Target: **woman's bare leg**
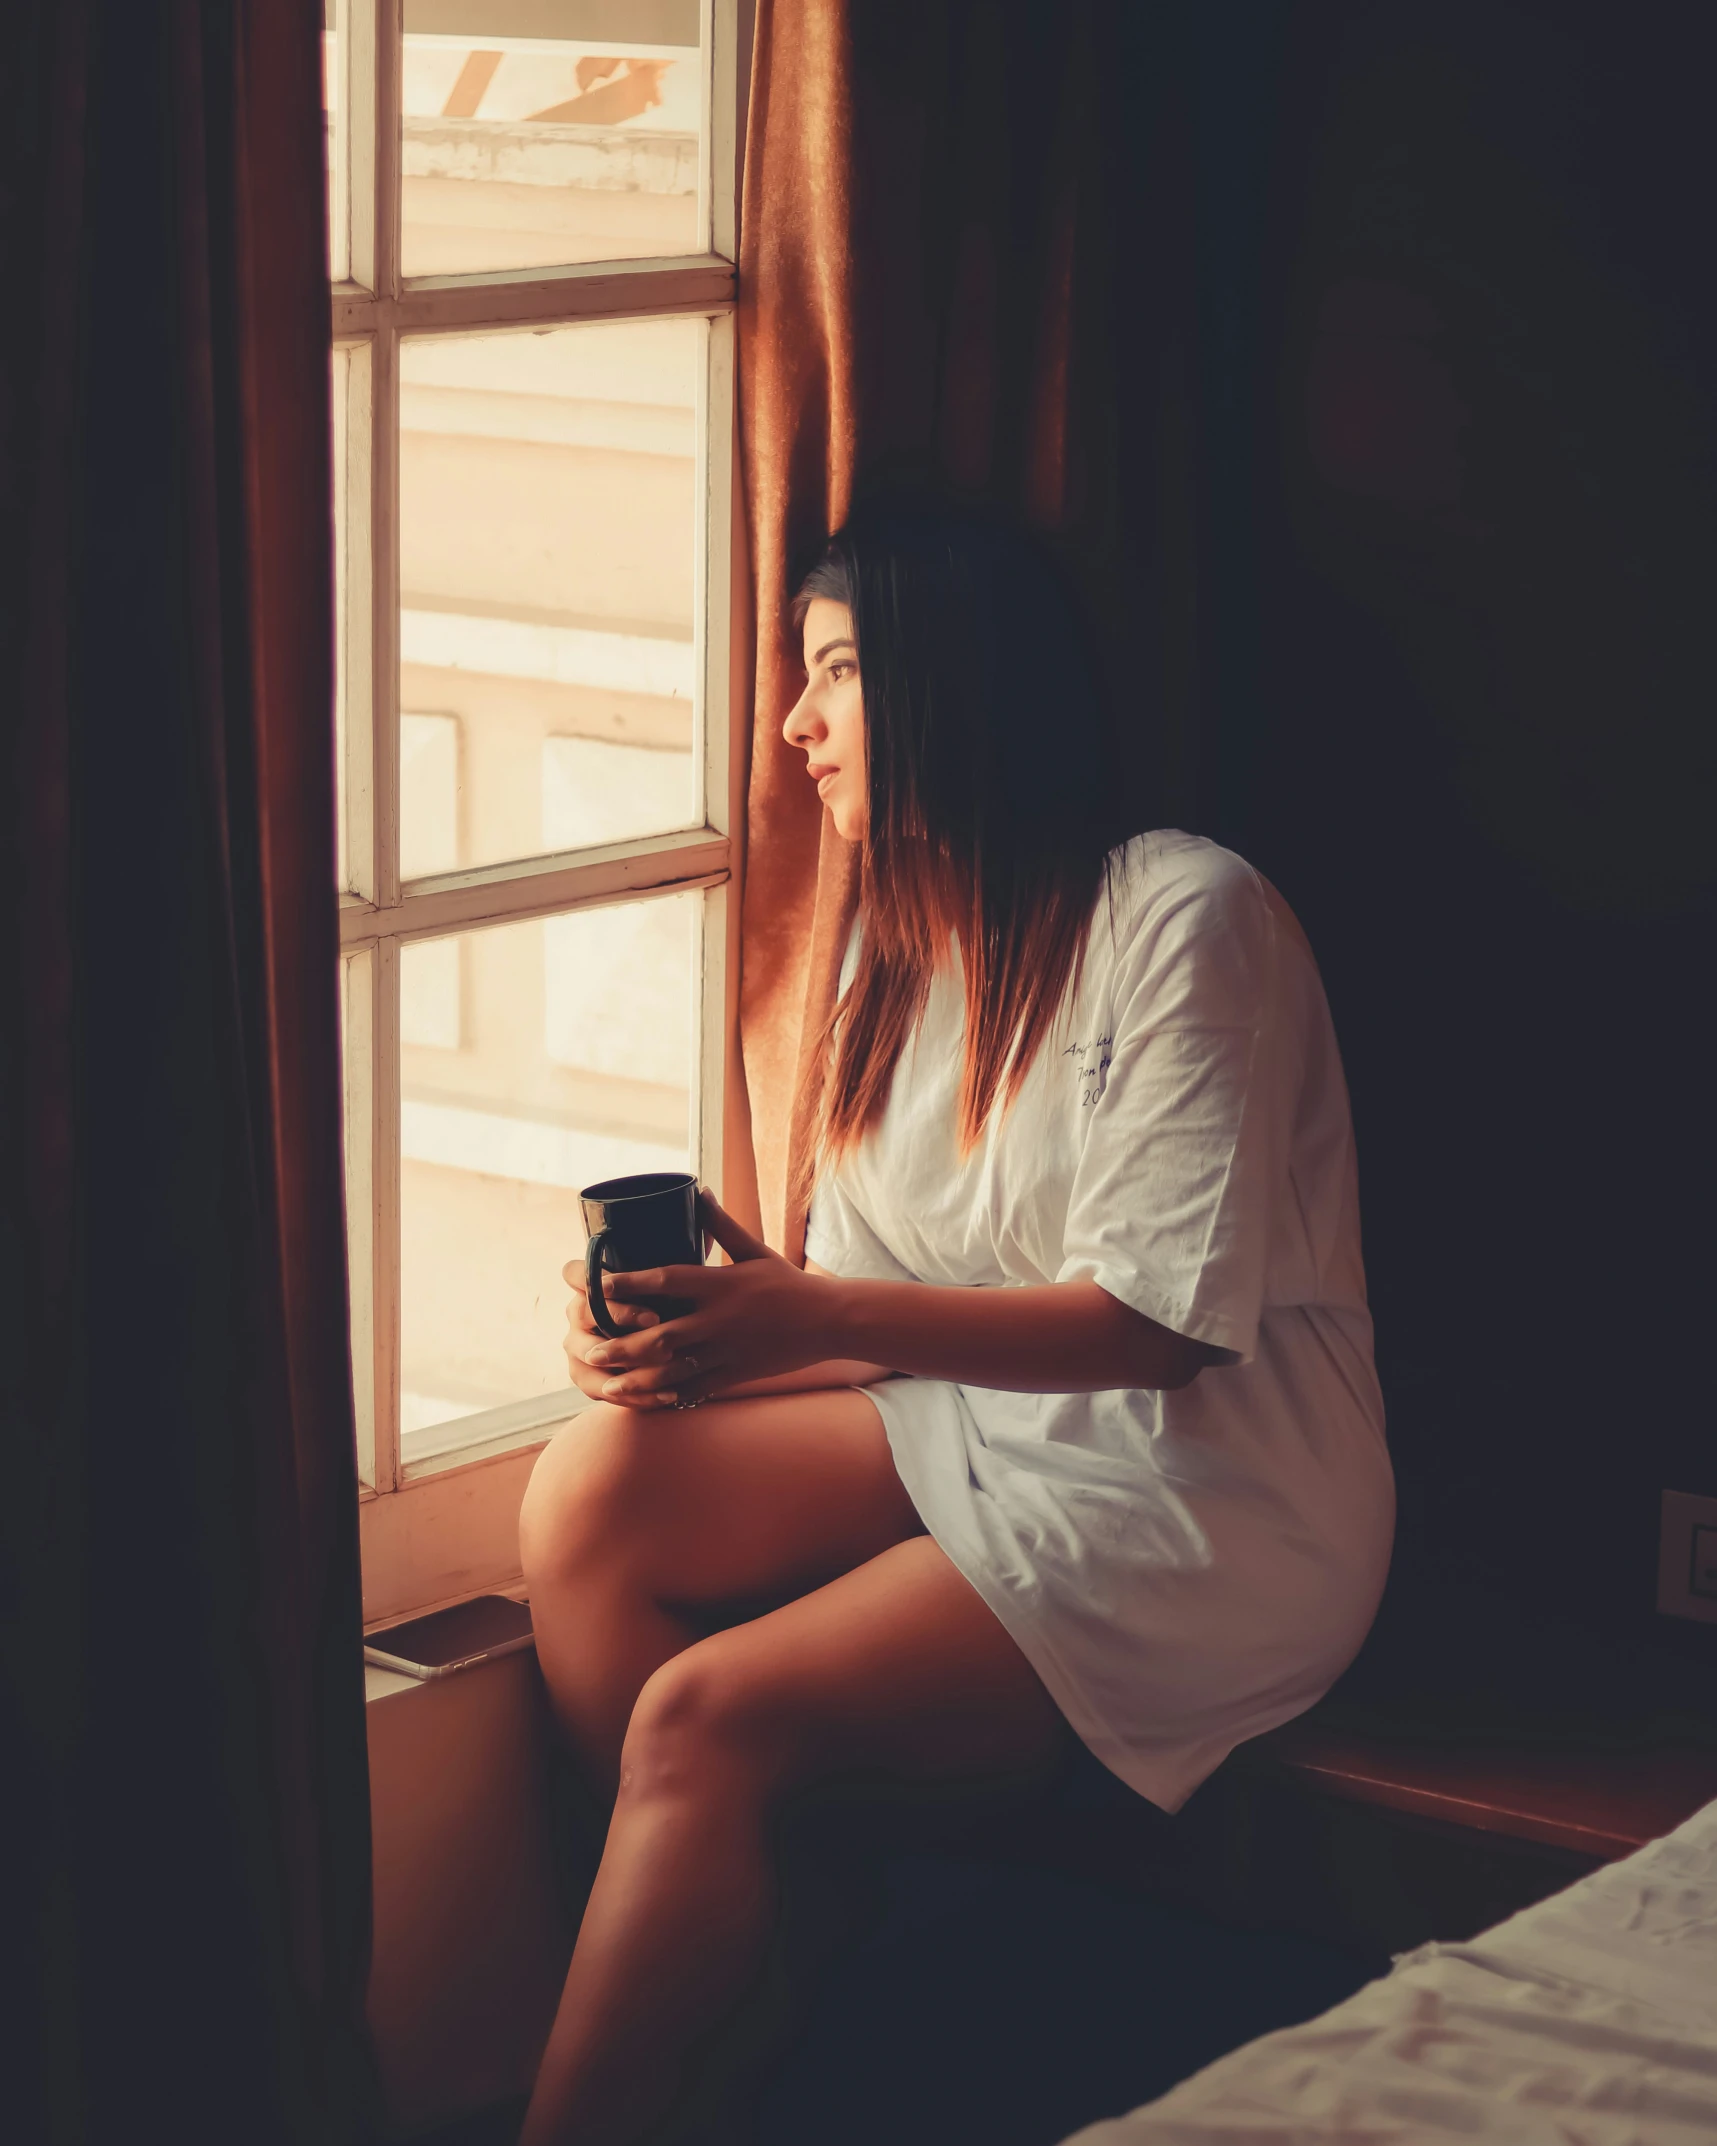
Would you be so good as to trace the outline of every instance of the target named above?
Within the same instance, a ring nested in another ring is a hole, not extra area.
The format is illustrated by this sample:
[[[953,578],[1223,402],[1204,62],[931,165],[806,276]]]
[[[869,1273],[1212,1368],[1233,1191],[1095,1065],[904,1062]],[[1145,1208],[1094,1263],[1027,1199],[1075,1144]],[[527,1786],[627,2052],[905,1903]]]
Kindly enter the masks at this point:
[[[647,1681],[630,1718],[613,1821],[531,2103],[520,2146],[629,2146],[672,2103],[688,2050],[738,2004],[758,1974],[769,1943],[776,1902],[770,1821],[795,1789],[856,1775],[921,1786],[1049,1777],[1070,1735],[1042,1685],[986,1605],[928,1536],[901,1542],[798,1600],[680,1651]]]
[[[896,1473],[878,1412],[861,1391],[842,1389],[705,1405],[694,1411],[637,1412],[604,1405],[588,1410],[556,1437],[538,1461],[521,1512],[521,1547],[541,1665],[553,1705],[597,1791],[612,1796],[632,1705],[652,1672],[703,1635],[709,1614],[738,1603],[805,1592],[922,1529]]]

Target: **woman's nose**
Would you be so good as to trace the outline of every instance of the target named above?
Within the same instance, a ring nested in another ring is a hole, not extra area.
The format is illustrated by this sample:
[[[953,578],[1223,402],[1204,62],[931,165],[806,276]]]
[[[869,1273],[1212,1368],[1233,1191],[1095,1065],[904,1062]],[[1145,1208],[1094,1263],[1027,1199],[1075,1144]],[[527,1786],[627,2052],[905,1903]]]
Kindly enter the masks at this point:
[[[783,735],[789,744],[802,748],[809,747],[822,733],[823,727],[811,703],[810,690],[809,686],[788,712],[783,725]]]

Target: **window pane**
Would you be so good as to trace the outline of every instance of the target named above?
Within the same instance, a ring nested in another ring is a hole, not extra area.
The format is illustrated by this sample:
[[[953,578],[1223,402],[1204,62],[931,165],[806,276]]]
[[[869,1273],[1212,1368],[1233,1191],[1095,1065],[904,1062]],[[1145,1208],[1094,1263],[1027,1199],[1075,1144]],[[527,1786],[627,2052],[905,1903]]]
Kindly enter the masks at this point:
[[[695,253],[703,248],[700,190],[703,83],[700,0],[405,0],[402,72],[402,272],[408,277]]]
[[[347,146],[344,137],[345,118],[341,99],[339,39],[341,0],[324,0],[324,29],[322,39],[322,66],[324,121],[326,149],[329,271],[331,280],[339,282],[349,278],[349,219],[346,202]]]
[[[443,1051],[457,1051],[463,1036],[460,942],[453,937],[405,945],[400,952],[401,1044]]]
[[[568,1388],[562,1344],[567,1296],[560,1269],[584,1247],[577,1188],[612,1173],[691,1167],[694,1008],[702,895],[692,892],[410,944],[402,949],[401,1256],[402,1260],[401,1453],[408,1463],[475,1433],[469,1418]],[[455,1420],[467,1425],[458,1435],[435,1429]]]
[[[459,777],[459,721],[455,715],[402,712],[400,767],[401,833],[400,873],[407,881],[456,869],[460,852],[458,837]]]
[[[487,335],[406,339],[401,345],[401,705],[457,719],[456,801],[413,785],[413,735],[402,731],[402,868],[406,875],[497,863],[701,824],[701,790],[692,750],[696,676],[697,403],[708,330],[702,319],[672,318]]]

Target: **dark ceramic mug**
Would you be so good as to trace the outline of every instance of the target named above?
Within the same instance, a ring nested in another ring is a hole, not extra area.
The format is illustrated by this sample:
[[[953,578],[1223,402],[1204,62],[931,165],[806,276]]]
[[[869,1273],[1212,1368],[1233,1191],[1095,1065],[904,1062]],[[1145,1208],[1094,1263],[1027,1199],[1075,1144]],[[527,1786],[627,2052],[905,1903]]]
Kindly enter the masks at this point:
[[[702,1264],[702,1245],[697,1213],[697,1178],[688,1173],[656,1172],[612,1178],[584,1188],[579,1195],[587,1233],[586,1272],[588,1299],[595,1324],[603,1335],[618,1339],[624,1331],[613,1322],[603,1294],[602,1272],[632,1272],[661,1266]],[[688,1300],[654,1299],[648,1303],[665,1321],[693,1308]]]

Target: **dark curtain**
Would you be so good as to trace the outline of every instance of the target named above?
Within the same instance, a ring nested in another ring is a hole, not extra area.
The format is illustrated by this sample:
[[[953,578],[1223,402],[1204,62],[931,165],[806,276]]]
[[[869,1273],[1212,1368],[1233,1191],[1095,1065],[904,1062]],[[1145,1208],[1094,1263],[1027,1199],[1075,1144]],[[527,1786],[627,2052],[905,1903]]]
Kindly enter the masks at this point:
[[[368,1944],[369,1838],[340,1157],[331,723],[332,623],[319,0],[26,0],[8,18],[11,103],[1,215],[8,322],[0,417],[5,748],[0,896],[0,1387],[4,1410],[6,1938],[17,1954],[0,2122],[18,2140],[347,2141],[367,2134],[374,2105],[362,2010]]]
[[[1571,1706],[1594,1689],[1594,1644],[1653,1649],[1709,1670],[1711,1632],[1654,1616],[1659,1491],[1717,1491],[1704,1338],[1714,1289],[1710,983],[1717,919],[1717,657],[1708,593],[1717,558],[1717,321],[1704,226],[1717,179],[1703,98],[1707,11],[1668,0],[1617,10],[1590,0],[1004,0],[775,0],[758,11],[740,318],[744,461],[759,601],[743,979],[744,1046],[765,1216],[777,1242],[798,1246],[788,1164],[851,898],[851,865],[776,732],[798,684],[780,624],[792,566],[875,476],[923,475],[1033,512],[1074,554],[1102,632],[1139,826],[1178,822],[1230,843],[1271,875],[1303,918],[1325,974],[1354,1099],[1368,1270],[1402,1503],[1397,1576],[1380,1630],[1379,1675],[1471,1687],[1522,1633],[1511,1691],[1532,1687],[1559,1654]],[[1649,1682],[1634,1651],[1608,1677],[1609,1701]]]
[[[1220,745],[1203,768],[1208,825],[1275,878],[1301,915],[1324,970],[1353,1094],[1370,1290],[1402,1501],[1397,1575],[1360,1685],[1501,1686],[1505,1705],[1636,1717],[1709,1683],[1714,1633],[1654,1614],[1660,1491],[1717,1489],[1705,1348],[1717,1263],[1702,1217],[1717,1190],[1708,994],[1717,921],[1717,647],[1708,625],[1717,546],[1717,328],[1703,205],[1717,189],[1717,156],[1700,97],[1708,23],[1702,9],[1656,0],[1620,12],[1585,0],[1395,0],[1299,8],[1264,149],[1262,242],[1238,282],[1253,325],[1235,362],[1238,460],[1211,474],[1228,662],[1201,714]]]

